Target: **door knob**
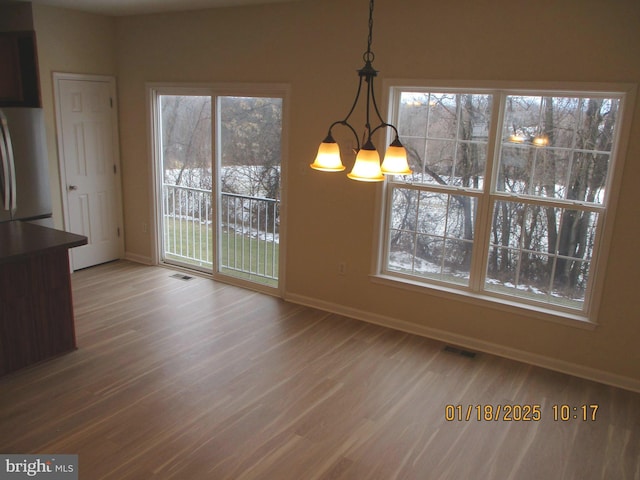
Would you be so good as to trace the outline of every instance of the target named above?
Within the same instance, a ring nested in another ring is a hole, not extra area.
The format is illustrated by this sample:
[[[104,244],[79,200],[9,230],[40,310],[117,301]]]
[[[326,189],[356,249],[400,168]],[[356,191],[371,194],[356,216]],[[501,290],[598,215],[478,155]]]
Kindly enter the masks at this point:
[[[74,191],[78,189],[78,186],[76,185],[69,185],[68,188],[69,191]]]

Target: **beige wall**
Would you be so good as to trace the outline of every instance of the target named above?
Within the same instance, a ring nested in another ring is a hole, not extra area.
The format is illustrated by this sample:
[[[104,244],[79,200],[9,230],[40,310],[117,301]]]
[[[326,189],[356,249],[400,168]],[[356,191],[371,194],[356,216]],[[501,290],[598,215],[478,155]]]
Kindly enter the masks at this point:
[[[630,106],[635,111],[601,308],[600,326],[592,331],[574,328],[432,295],[428,292],[411,292],[370,282],[375,229],[375,202],[378,186],[351,182],[343,175],[320,174],[307,168],[330,122],[341,118],[351,104],[366,42],[367,2],[360,0],[311,0],[296,3],[162,15],[133,16],[117,19],[117,64],[127,253],[143,258],[152,256],[151,235],[143,232],[142,223],[150,223],[150,162],[145,82],[274,82],[291,84],[287,191],[288,195],[286,297],[366,318],[402,322],[406,328],[439,334],[475,346],[640,389],[640,311],[637,279],[639,266],[640,205],[640,103]],[[629,0],[603,3],[598,0],[567,0],[532,3],[515,1],[469,2],[462,0],[379,0],[376,5],[373,49],[381,78],[529,81],[640,82],[640,2]],[[348,261],[347,276],[338,276],[338,262]],[[56,19],[52,11],[41,10],[51,22]],[[74,24],[83,35],[91,35],[84,26]]]
[[[62,228],[63,220],[55,121],[54,93],[52,78],[53,72],[116,75],[115,22],[112,18],[39,5],[33,5],[34,26],[36,33],[43,108],[45,113],[53,206],[53,216],[56,227]]]

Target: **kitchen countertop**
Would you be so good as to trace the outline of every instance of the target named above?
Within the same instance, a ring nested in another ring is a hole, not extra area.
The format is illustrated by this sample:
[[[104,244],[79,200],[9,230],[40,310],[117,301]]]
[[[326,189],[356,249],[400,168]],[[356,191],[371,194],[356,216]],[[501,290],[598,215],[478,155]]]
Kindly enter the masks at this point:
[[[12,222],[0,223],[0,263],[8,261],[16,258],[30,255],[58,248],[71,248],[87,244],[87,237],[38,225],[16,221],[10,221]]]

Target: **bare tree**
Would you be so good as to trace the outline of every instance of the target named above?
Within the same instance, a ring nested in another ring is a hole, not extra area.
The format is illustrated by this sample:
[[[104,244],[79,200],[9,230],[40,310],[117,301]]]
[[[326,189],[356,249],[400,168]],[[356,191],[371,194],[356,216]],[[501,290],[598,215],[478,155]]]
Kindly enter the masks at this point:
[[[597,212],[587,205],[602,203],[606,186],[618,104],[616,99],[561,96],[552,97],[507,95],[499,162],[495,166],[495,190],[515,196],[494,202],[487,272],[489,278],[504,284],[508,282],[522,290],[579,300],[584,296],[594,245]],[[491,98],[483,95],[403,93],[399,113],[399,127],[414,171],[412,183],[440,186],[455,186],[479,190],[484,189],[485,162]],[[440,263],[444,254],[443,267],[466,269],[470,266],[476,214],[474,196],[434,187],[433,191],[397,184],[393,191],[391,245],[395,251],[409,253],[430,262]],[[440,197],[440,204],[431,202],[428,209],[422,195]],[[578,206],[557,204],[567,200],[579,202]],[[442,254],[442,238],[450,249]]]

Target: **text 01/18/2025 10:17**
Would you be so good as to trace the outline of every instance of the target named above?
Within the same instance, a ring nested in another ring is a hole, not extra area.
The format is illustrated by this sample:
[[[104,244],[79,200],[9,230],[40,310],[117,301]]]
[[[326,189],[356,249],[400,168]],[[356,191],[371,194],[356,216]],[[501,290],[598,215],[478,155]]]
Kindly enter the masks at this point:
[[[445,421],[531,421],[535,422],[543,419],[543,407],[538,404],[509,404],[501,405],[483,404],[454,405],[449,403],[445,407]],[[554,421],[596,421],[596,416],[599,406],[598,404],[584,404],[575,406],[566,404],[555,404],[551,406],[552,417]]]

